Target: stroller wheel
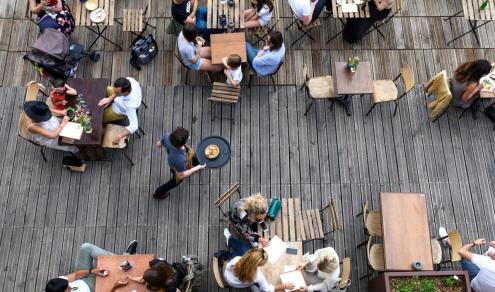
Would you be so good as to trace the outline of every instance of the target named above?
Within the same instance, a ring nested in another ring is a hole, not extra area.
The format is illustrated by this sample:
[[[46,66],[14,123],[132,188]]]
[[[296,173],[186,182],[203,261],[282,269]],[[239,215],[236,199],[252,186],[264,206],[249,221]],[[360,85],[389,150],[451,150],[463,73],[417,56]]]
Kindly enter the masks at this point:
[[[90,59],[94,62],[98,62],[101,56],[99,53],[95,52],[91,52],[90,55]]]

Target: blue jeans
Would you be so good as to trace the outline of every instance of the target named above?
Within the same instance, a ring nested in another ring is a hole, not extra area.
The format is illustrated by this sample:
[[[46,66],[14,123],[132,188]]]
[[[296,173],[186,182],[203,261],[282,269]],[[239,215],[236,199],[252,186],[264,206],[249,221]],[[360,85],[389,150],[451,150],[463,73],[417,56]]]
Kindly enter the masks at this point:
[[[247,60],[250,67],[255,71],[256,71],[253,66],[253,64],[252,64],[254,59],[260,50],[261,49],[254,48],[250,43],[246,42],[246,50]]]
[[[331,10],[331,4],[330,0],[318,0],[318,1],[314,9],[311,21],[312,22],[319,18],[319,16],[321,13],[325,5],[326,7],[327,5],[327,10]],[[328,2],[329,4],[326,3]]]
[[[250,248],[249,244],[248,244],[241,240],[231,237],[228,241],[228,246],[232,248],[232,258],[239,256],[243,256],[249,249]]]
[[[95,268],[94,264],[98,256],[114,255],[113,254],[98,247],[89,243],[85,243],[80,246],[75,265],[75,271],[93,269]],[[90,275],[82,279],[89,287],[93,292],[95,289],[95,275]]]
[[[462,269],[468,272],[470,280],[471,281],[476,277],[479,272],[480,269],[474,264],[470,261],[463,259],[462,259],[460,263],[461,263]]]

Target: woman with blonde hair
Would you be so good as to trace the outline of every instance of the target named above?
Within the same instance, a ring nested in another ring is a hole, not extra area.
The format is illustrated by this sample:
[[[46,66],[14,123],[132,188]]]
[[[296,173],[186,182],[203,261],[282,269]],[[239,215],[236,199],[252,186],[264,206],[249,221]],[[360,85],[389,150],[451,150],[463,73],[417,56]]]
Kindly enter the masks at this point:
[[[241,257],[234,257],[227,265],[224,272],[224,278],[231,288],[244,288],[251,287],[251,290],[265,292],[284,291],[284,289],[293,289],[294,285],[291,283],[283,284],[274,286],[268,283],[260,268],[266,264],[268,260],[268,254],[262,249],[251,249]]]
[[[306,264],[297,265],[299,269],[303,268],[303,273],[307,283],[309,284],[306,290],[310,292],[317,291],[325,292],[330,291],[338,284],[340,272],[339,262],[339,258],[335,250],[331,247],[326,247],[328,248],[319,249],[313,254],[306,253],[303,257]]]
[[[270,243],[267,239],[260,237],[257,231],[257,224],[265,220],[268,208],[267,201],[261,193],[258,193],[241,199],[234,204],[229,212],[229,218],[230,222],[233,226],[246,240],[250,242],[253,247],[257,247],[258,243],[266,247]],[[230,234],[228,231],[224,233],[228,241]]]

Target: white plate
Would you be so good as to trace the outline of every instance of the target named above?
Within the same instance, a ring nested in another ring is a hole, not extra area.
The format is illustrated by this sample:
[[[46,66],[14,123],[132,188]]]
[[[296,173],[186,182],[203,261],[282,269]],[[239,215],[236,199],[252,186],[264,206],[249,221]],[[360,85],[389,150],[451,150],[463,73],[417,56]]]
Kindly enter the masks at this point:
[[[101,8],[97,8],[97,9],[90,13],[90,20],[95,23],[100,23],[104,21],[106,17],[106,11]]]
[[[366,1],[362,0],[353,0],[353,1],[356,5],[360,5],[364,3]]]
[[[346,0],[337,0],[337,5],[341,5],[340,6],[346,3]]]

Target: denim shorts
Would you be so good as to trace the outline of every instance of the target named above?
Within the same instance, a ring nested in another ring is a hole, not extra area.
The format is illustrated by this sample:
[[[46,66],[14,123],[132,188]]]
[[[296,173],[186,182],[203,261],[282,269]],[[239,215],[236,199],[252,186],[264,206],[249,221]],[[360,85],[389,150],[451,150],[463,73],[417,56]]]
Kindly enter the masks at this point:
[[[270,21],[265,21],[264,19],[260,18],[258,18],[258,20],[260,24],[261,27],[263,27],[267,25]]]
[[[192,64],[188,65],[188,68],[195,71],[199,71],[201,66],[202,61],[202,57],[200,56],[195,64]]]

